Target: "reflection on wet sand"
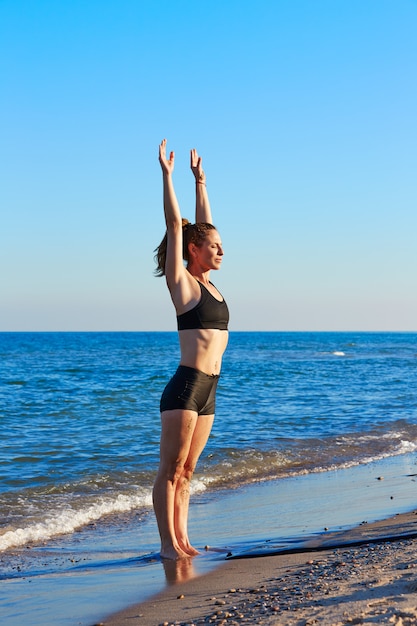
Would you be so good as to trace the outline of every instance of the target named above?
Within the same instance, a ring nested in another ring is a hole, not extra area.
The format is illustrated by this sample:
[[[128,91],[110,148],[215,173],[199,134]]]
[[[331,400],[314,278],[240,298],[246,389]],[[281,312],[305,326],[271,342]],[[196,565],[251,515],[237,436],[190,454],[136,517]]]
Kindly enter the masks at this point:
[[[167,583],[171,585],[182,582],[186,582],[196,577],[196,576],[193,564],[193,559],[191,558],[184,558],[176,560],[166,559],[162,559]]]

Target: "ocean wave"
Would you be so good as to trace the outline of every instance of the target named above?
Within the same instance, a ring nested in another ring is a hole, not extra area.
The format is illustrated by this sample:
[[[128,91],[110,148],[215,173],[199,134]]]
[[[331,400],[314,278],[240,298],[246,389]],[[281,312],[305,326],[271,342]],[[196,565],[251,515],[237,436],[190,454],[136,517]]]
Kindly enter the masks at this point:
[[[50,511],[45,514],[40,510],[34,511],[33,501],[25,503],[25,507],[30,507],[32,519],[27,525],[7,529],[0,537],[0,551],[4,551],[9,549],[49,540],[60,535],[68,534],[87,526],[108,516],[145,508],[149,509],[152,505],[152,489],[148,488],[132,494],[117,494],[112,497],[101,497],[95,502],[83,503],[81,498],[77,498],[78,509],[71,506],[64,506],[60,509]],[[204,480],[198,478],[193,482],[191,493],[196,494],[206,490],[207,486]],[[42,519],[35,520],[43,515]]]
[[[0,550],[3,551],[13,547],[23,546],[30,543],[48,540],[58,535],[71,533],[80,528],[100,519],[108,514],[122,513],[145,506],[150,506],[152,502],[151,492],[134,495],[119,494],[113,498],[104,498],[84,508],[76,509],[69,507],[59,511],[50,512],[45,519],[30,523],[25,527],[21,527],[8,530],[0,536]]]
[[[376,462],[382,459],[417,452],[417,426],[398,422],[389,432],[379,429],[366,433],[352,433],[341,436],[279,441],[270,449],[249,448],[245,449],[230,448],[210,454],[202,460],[191,486],[191,494],[198,494],[203,492],[237,488],[245,484],[335,470],[345,470],[360,465]],[[123,474],[123,481],[118,473],[106,478],[107,493],[99,495],[92,490],[98,485],[89,481],[71,485],[67,484],[59,493],[35,493],[31,491],[8,503],[11,514],[8,525],[0,536],[0,551],[49,540],[60,535],[69,534],[109,516],[145,509],[149,511],[152,506],[152,489],[149,473]]]
[[[406,429],[382,433],[378,429],[368,434],[358,433],[321,439],[304,439],[283,443],[283,449],[271,449],[267,450],[249,449],[239,451],[235,449],[225,450],[223,459],[218,459],[210,469],[210,478],[205,480],[210,487],[232,488],[257,481],[274,480],[299,475],[345,469],[379,461],[383,459],[417,451],[417,436],[416,427],[408,425]]]

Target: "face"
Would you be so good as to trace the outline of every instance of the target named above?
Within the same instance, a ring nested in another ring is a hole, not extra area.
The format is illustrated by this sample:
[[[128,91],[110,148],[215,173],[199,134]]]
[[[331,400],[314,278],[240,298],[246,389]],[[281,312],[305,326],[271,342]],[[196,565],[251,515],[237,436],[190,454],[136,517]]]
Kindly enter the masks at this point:
[[[203,243],[199,248],[195,247],[196,260],[201,266],[204,271],[220,269],[222,258],[224,253],[219,233],[215,230],[209,230]]]

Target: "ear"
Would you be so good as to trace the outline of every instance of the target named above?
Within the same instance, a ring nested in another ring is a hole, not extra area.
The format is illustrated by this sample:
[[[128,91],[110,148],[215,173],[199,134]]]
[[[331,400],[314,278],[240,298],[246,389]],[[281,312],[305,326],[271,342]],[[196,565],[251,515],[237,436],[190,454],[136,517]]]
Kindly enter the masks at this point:
[[[190,243],[188,246],[188,250],[190,258],[192,257],[196,258],[197,256],[197,247],[194,243]]]

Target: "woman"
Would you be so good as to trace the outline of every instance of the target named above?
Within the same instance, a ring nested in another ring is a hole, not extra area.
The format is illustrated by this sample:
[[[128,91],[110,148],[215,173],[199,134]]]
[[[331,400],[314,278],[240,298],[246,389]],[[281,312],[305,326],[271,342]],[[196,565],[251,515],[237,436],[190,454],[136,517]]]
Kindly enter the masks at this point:
[[[196,223],[192,224],[182,219],[173,184],[174,154],[166,155],[166,139],[159,146],[159,157],[163,178],[163,198],[166,227],[166,236],[156,251],[157,275],[165,275],[167,284],[177,315],[181,357],[178,370],[166,387],[161,398],[161,425],[160,464],[153,492],[154,507],[161,539],[161,557],[168,559],[186,558],[199,553],[191,546],[188,536],[188,513],[190,494],[190,481],[200,455],[208,439],[214,419],[215,395],[221,367],[221,360],[228,341],[227,327],[229,316],[226,303],[209,279],[211,270],[220,269],[224,251],[219,234],[213,225],[202,161],[195,150],[191,150],[191,168],[196,181]]]

